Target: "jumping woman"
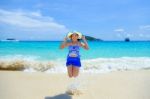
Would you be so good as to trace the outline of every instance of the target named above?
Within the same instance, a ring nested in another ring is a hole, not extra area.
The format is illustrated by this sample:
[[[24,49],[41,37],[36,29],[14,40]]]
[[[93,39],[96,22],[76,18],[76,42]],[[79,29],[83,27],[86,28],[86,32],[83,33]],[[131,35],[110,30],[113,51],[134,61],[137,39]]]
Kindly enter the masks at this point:
[[[63,42],[60,46],[61,50],[62,49],[66,47],[68,47],[69,51],[67,56],[66,67],[67,65],[68,75],[71,79],[71,77],[77,77],[79,73],[79,69],[81,66],[80,55],[79,50],[80,52],[80,47],[81,47],[87,50],[89,49],[88,44],[86,40],[85,36],[84,36],[79,32],[73,31],[75,32],[69,32],[67,36],[68,37],[65,37]],[[70,42],[67,42],[68,39],[70,39]],[[80,41],[81,38],[83,42]]]

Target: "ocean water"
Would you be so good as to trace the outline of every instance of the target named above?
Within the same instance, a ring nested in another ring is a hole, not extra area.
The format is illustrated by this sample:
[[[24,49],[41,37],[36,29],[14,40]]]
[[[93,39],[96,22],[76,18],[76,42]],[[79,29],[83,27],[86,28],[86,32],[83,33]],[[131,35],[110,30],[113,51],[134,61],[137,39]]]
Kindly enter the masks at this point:
[[[103,41],[105,42],[92,41],[94,42],[88,41],[90,49],[88,50],[81,49],[80,53],[81,57],[82,66],[81,70],[84,72],[90,72],[99,73],[122,70],[149,69],[150,67],[150,42],[148,41],[123,42],[119,41]],[[34,72],[38,71],[50,73],[48,72],[66,72],[65,61],[66,63],[66,57],[68,52],[67,48],[60,50],[59,47],[61,43],[60,41],[21,41],[19,42],[0,42],[0,67],[3,68],[13,68],[17,69],[18,68],[26,72]]]

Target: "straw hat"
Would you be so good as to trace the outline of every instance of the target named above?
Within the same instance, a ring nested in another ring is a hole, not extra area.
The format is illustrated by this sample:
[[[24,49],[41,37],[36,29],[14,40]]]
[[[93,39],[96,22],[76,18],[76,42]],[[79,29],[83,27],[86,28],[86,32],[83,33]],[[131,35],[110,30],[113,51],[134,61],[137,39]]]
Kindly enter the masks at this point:
[[[73,32],[69,32],[67,35],[67,36],[69,39],[71,35],[74,34],[78,34],[78,39],[81,39],[82,38],[82,34],[80,32],[74,31]]]

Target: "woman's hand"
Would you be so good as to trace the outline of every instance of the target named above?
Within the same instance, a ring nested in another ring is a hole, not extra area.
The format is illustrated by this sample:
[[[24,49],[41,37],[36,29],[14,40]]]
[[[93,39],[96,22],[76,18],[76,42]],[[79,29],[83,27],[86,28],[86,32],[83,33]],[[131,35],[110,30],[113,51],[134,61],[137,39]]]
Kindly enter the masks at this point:
[[[67,41],[69,39],[66,37],[65,36],[64,41]]]
[[[82,39],[82,40],[86,40],[85,36],[83,34]]]
[[[85,43],[80,45],[83,46],[84,49],[88,50],[89,49],[88,44],[86,40],[85,36],[82,36],[82,38],[83,42]]]
[[[69,39],[66,37],[65,37],[61,45],[60,44],[60,49],[62,49],[66,47],[67,46],[68,46],[67,40]]]

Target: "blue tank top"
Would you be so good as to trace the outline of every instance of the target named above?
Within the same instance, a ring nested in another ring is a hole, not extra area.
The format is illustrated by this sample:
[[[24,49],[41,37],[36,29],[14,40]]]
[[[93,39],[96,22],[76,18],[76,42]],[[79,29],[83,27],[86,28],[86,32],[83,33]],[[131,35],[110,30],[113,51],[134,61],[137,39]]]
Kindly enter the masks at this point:
[[[69,57],[80,57],[79,50],[80,50],[80,46],[78,45],[72,45],[68,46],[69,51],[68,56]]]

